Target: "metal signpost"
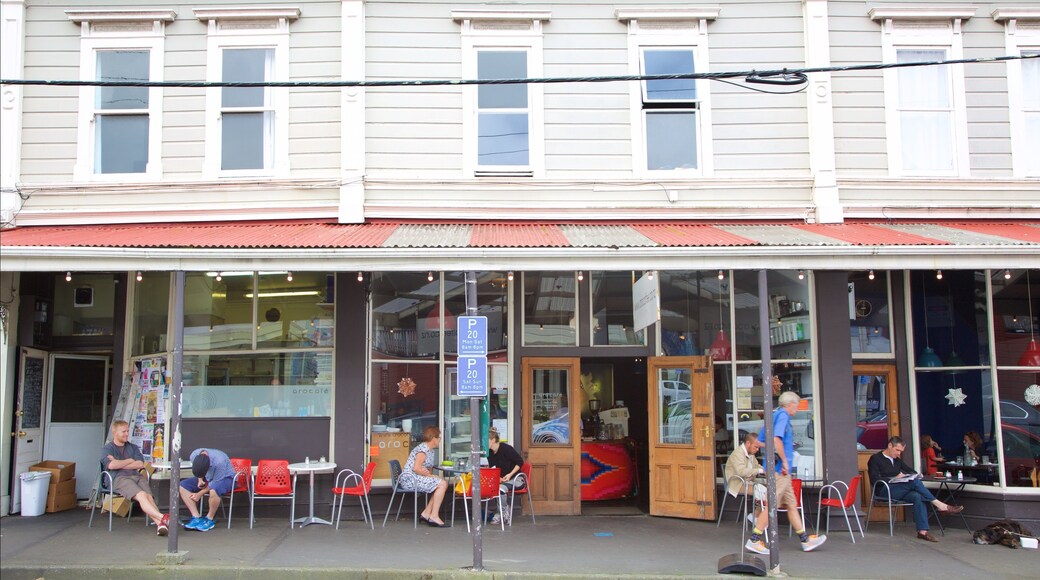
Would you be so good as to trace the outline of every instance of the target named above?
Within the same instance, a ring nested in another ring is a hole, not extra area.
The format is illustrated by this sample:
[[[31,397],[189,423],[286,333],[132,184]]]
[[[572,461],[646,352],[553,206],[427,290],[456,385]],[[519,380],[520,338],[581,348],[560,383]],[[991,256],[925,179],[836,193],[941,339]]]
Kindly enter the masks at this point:
[[[473,569],[478,571],[483,570],[482,557],[482,526],[480,476],[481,462],[480,399],[486,397],[488,392],[487,367],[487,317],[477,316],[476,277],[475,272],[467,272],[465,277],[466,307],[467,316],[459,316],[457,323],[457,345],[458,363],[457,396],[470,396],[471,432],[471,447],[470,462],[472,479],[471,504],[471,524],[473,531]]]
[[[169,504],[168,554],[179,554],[178,533],[180,528],[179,515],[179,484],[180,478],[181,404],[183,368],[183,336],[184,326],[183,322],[185,277],[185,271],[176,271],[175,280],[173,317],[175,321],[173,335],[173,347],[170,368],[172,374],[170,386],[171,391],[170,406],[170,434],[167,440],[170,448],[169,459],[171,468],[170,479]],[[180,555],[186,559],[186,552]]]

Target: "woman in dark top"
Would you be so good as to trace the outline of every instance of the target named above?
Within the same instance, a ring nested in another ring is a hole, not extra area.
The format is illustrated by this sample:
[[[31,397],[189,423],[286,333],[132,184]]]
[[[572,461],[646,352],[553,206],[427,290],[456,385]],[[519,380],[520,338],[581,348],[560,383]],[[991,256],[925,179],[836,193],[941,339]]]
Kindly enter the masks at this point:
[[[501,443],[499,433],[494,429],[490,429],[488,434],[489,444],[488,462],[489,466],[499,468],[501,474],[500,493],[505,494],[515,488],[522,489],[526,486],[526,482],[521,477],[519,482],[515,477],[520,471],[524,461],[521,455],[509,444]],[[500,515],[495,514],[491,522],[498,525]]]

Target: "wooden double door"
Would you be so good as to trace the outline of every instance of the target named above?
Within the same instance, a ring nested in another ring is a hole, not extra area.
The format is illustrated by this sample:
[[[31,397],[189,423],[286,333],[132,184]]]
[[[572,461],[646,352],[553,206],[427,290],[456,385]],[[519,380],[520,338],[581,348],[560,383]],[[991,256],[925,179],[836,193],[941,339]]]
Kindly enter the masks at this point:
[[[648,361],[647,397],[649,413],[649,483],[643,487],[649,495],[651,515],[711,520],[715,518],[714,442],[713,393],[711,361],[708,357],[650,357]],[[539,513],[558,515],[579,515],[581,511],[581,487],[580,358],[528,357],[522,361],[522,390],[524,401],[522,416],[523,447],[532,466],[531,492]]]

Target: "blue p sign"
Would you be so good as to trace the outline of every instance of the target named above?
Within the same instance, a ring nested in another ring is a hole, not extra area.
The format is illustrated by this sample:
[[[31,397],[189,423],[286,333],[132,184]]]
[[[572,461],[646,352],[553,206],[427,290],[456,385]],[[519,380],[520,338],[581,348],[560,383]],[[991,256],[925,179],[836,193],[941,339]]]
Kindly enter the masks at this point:
[[[460,356],[486,356],[487,352],[487,316],[459,316],[458,321],[457,346],[457,354]]]
[[[457,388],[457,395],[469,397],[484,397],[488,395],[487,380],[487,358],[483,356],[459,356],[457,360],[458,367]]]

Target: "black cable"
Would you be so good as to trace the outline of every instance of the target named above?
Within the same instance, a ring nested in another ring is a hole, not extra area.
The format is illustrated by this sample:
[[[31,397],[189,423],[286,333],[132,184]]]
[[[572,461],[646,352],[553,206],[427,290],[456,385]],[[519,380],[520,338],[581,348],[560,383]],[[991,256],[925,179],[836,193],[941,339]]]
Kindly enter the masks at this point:
[[[603,82],[698,79],[712,80],[748,77],[762,79],[787,75],[807,75],[812,73],[858,71],[913,67],[994,62],[1040,58],[1040,54],[1032,54],[935,61],[820,67],[792,69],[737,71],[725,72],[577,77],[552,77],[497,79],[444,79],[365,81],[288,81],[242,82],[154,81],[107,81],[0,79],[0,84],[43,86],[107,86],[140,87],[194,88],[229,87],[277,87],[281,88],[308,87],[375,87],[446,86],[526,84],[588,83]]]

